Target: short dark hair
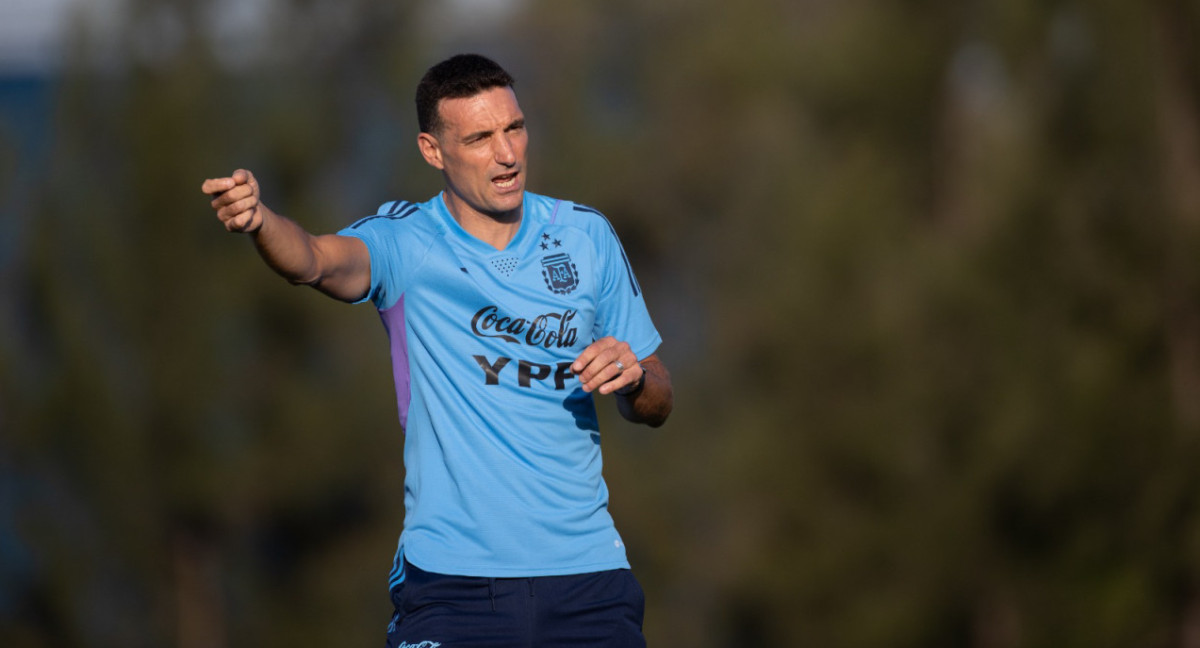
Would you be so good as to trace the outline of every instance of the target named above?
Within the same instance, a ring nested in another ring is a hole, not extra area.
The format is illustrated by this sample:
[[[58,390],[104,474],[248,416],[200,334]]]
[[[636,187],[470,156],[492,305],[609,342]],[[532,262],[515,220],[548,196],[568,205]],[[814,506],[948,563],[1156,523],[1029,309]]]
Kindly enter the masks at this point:
[[[433,66],[425,74],[417,86],[416,101],[418,124],[421,132],[436,133],[442,126],[438,108],[439,102],[443,99],[467,98],[494,87],[511,87],[516,83],[511,75],[491,59],[477,54],[459,54]]]

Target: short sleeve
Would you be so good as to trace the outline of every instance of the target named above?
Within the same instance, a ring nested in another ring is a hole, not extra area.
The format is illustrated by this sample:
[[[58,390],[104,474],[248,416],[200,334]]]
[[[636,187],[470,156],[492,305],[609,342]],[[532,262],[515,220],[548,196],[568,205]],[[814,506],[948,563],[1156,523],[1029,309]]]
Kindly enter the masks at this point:
[[[600,288],[593,334],[596,340],[607,335],[627,342],[639,360],[654,353],[661,342],[661,337],[652,322],[641,290],[631,265],[614,229],[605,217],[598,216],[599,226],[592,228],[597,250],[597,257],[600,264],[599,271]]]
[[[362,219],[339,231],[338,235],[354,237],[363,241],[369,251],[371,276],[369,292],[357,304],[369,300],[380,310],[385,310],[396,303],[405,290],[403,282],[408,273],[404,272],[404,266],[413,256],[410,250],[404,248],[412,239],[399,234],[402,220],[416,211],[418,206],[402,201],[390,201],[381,205],[376,214]]]

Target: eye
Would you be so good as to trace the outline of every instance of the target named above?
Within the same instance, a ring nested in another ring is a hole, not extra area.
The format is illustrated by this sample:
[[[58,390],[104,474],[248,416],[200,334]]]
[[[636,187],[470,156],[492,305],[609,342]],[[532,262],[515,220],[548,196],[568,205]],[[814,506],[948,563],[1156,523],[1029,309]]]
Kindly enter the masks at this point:
[[[478,132],[467,136],[461,141],[466,145],[475,145],[486,140],[491,136],[491,132]]]

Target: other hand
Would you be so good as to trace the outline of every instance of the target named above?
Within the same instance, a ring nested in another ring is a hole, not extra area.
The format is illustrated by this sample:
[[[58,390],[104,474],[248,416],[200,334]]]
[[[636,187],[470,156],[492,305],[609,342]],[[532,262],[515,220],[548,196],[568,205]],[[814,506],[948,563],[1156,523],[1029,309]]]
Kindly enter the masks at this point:
[[[571,366],[573,373],[579,377],[585,392],[597,391],[602,394],[610,394],[623,389],[632,389],[643,380],[644,370],[627,342],[608,336],[592,342],[576,359]]]

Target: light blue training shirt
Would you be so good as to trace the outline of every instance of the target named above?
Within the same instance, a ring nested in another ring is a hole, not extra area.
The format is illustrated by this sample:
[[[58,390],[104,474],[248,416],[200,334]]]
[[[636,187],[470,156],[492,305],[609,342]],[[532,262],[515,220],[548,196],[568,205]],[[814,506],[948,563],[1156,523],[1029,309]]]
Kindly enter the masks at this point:
[[[608,512],[608,489],[603,479],[599,429],[594,402],[570,370],[571,363],[593,341],[608,335],[627,342],[640,360],[654,353],[661,341],[622,246],[607,219],[589,207],[526,192],[520,230],[504,250],[498,250],[467,233],[451,216],[441,194],[424,203],[393,201],[338,233],[362,239],[370,252],[371,284],[367,297],[379,311],[390,341],[400,422],[405,431],[405,521],[390,578],[392,586],[402,580],[404,559],[430,572],[485,577],[519,577],[573,574],[628,567],[624,545]]]

